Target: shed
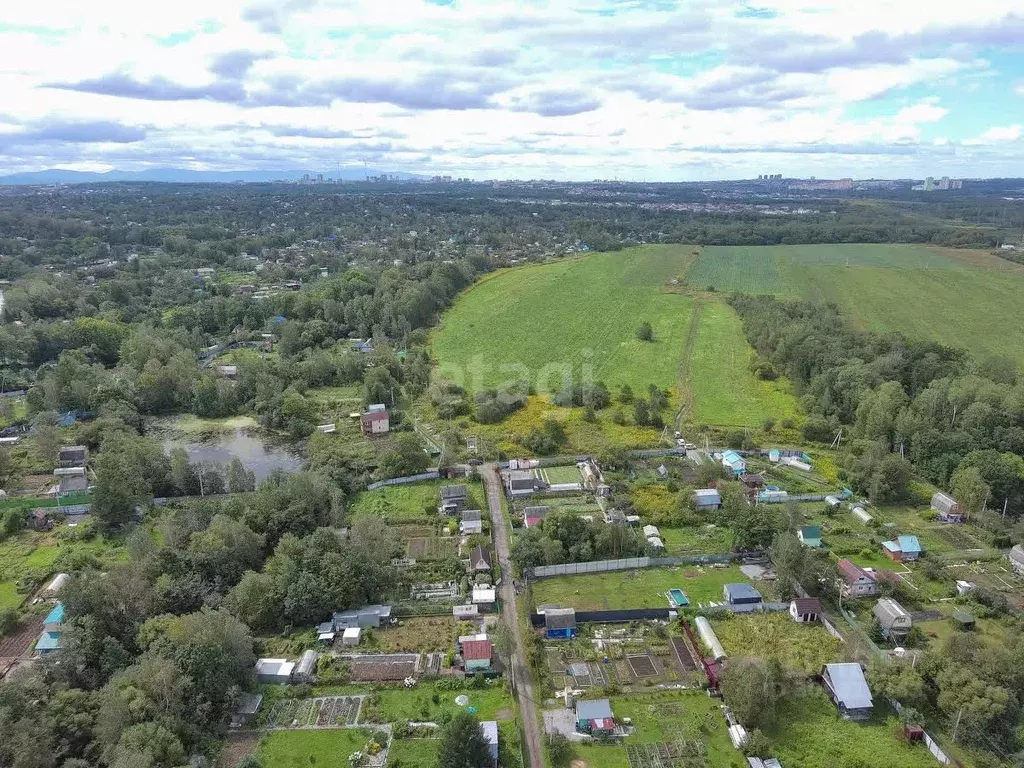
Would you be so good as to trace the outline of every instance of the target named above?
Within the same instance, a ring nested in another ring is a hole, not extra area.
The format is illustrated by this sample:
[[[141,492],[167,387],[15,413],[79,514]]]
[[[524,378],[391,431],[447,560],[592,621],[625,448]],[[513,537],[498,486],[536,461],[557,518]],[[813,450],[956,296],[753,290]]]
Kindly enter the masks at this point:
[[[821,674],[822,682],[841,715],[846,719],[859,720],[870,718],[873,702],[863,671],[859,663],[829,663],[823,667]]]
[[[544,610],[545,636],[549,639],[571,639],[577,635],[577,622],[574,608],[547,608]]]
[[[36,652],[43,656],[58,650],[62,647],[62,632],[58,630],[49,630],[42,633],[36,643],[35,648]]]
[[[88,450],[86,446],[82,445],[74,445],[72,446],[65,446],[60,448],[58,459],[58,466],[63,467],[73,467],[82,466],[87,462],[88,454]]]
[[[335,632],[351,627],[357,627],[364,628],[371,627],[375,628],[381,626],[382,623],[390,621],[391,615],[391,607],[382,605],[369,605],[359,609],[346,611],[333,614],[332,621]]]
[[[463,510],[461,514],[461,521],[459,527],[460,534],[467,535],[482,533],[483,528],[482,515],[480,510]]]
[[[472,602],[478,606],[487,607],[493,606],[496,602],[496,589],[489,585],[474,585],[472,589]]]
[[[760,593],[747,583],[729,583],[724,585],[723,590],[724,599],[731,605],[742,605],[757,604],[762,602],[762,597]]]
[[[481,721],[480,727],[486,742],[487,742],[492,762],[492,768],[496,768],[498,764],[499,748],[498,725],[496,721]]]
[[[1018,544],[1013,546],[1008,554],[1008,558],[1012,568],[1017,574],[1024,574],[1024,547]]]
[[[822,607],[819,598],[794,598],[790,603],[789,613],[795,622],[802,623],[810,623],[818,621],[822,614]]]
[[[477,572],[489,572],[492,568],[492,562],[490,550],[482,545],[478,545],[471,551],[470,558],[470,570]]]
[[[461,650],[465,672],[483,672],[490,671],[492,667],[493,645],[487,638],[463,642]]]
[[[298,680],[305,682],[311,682],[315,679],[319,655],[313,650],[305,650],[302,655],[294,671],[294,677]]]
[[[524,526],[528,528],[533,527],[543,520],[549,511],[549,506],[527,506],[524,510]]]
[[[215,366],[215,372],[217,376],[225,378],[235,378],[238,373],[238,365],[227,364],[225,365],[219,365]]]
[[[936,492],[931,499],[931,509],[934,510],[942,521],[959,523],[964,521],[965,517],[963,508],[959,502],[951,496],[942,492]]]
[[[357,627],[349,627],[344,630],[342,634],[342,645],[347,646],[358,646],[361,640],[361,628]]]
[[[440,488],[441,510],[446,514],[456,514],[464,507],[468,499],[468,488],[464,485],[447,485]]]
[[[65,611],[63,604],[58,601],[44,619],[43,625],[45,629],[49,630],[57,628],[64,623]]]
[[[881,597],[873,608],[873,616],[878,620],[883,636],[890,639],[897,637],[905,637],[912,627],[912,617],[897,601],[887,597]]]
[[[598,699],[596,700],[583,700],[577,701],[575,707],[576,727],[578,731],[595,735],[606,735],[615,731],[615,722],[610,703],[608,699]]]
[[[890,541],[882,541],[883,551],[888,557],[896,562],[910,562],[918,560],[922,553],[922,548],[916,535],[901,535]]]
[[[529,495],[533,494],[537,488],[537,480],[532,471],[528,470],[512,470],[508,473],[507,480],[507,487],[511,496],[515,497]]]
[[[257,680],[262,683],[283,684],[291,682],[295,664],[284,659],[268,658],[262,658],[257,660],[255,667],[255,672]]]
[[[772,463],[778,463],[781,459],[781,453],[779,449],[770,449],[769,452],[769,461]]]
[[[694,491],[693,498],[694,504],[697,510],[720,509],[722,502],[720,494],[717,489],[699,489]]]
[[[968,612],[959,610],[955,610],[951,616],[952,620],[957,627],[962,630],[974,630],[976,621],[974,616]]]
[[[722,455],[721,464],[728,469],[737,477],[746,472],[746,460],[735,450],[726,450]]]
[[[812,548],[819,548],[822,544],[822,536],[820,526],[814,525],[801,527],[798,533],[798,537],[803,545]]]

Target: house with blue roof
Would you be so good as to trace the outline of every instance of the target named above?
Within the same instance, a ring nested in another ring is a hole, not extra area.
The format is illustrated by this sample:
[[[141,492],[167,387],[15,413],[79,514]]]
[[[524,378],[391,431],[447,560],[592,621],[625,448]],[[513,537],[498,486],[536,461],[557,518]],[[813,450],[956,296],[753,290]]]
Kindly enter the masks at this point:
[[[722,455],[722,462],[723,466],[730,470],[736,477],[746,472],[746,461],[736,450],[727,450]]]
[[[882,542],[884,554],[895,562],[910,562],[918,560],[924,552],[916,535],[899,535],[894,540]]]
[[[44,620],[43,631],[36,643],[35,649],[38,654],[45,655],[58,650],[62,647],[62,626],[65,614],[63,603],[57,603]]]

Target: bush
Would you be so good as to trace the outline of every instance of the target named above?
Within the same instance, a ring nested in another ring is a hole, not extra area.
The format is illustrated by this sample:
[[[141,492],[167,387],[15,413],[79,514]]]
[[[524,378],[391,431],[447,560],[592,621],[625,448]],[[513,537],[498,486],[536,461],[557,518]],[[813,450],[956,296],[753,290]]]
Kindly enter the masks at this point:
[[[636,336],[639,340],[649,342],[653,341],[653,332],[651,324],[647,321],[644,321],[638,328],[636,332]]]

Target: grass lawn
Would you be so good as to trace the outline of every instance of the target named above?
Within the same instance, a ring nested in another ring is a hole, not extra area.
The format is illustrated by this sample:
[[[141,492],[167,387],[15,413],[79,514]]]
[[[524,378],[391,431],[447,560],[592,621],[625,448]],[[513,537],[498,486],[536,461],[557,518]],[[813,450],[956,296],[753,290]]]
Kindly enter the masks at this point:
[[[863,244],[836,244],[830,245],[748,246],[705,247],[687,276],[686,283],[701,291],[712,285],[719,291],[743,291],[753,293],[773,293],[781,297],[836,302],[860,328],[884,332],[897,330],[909,336],[933,340],[980,354],[1010,355],[1024,366],[1024,304],[1018,300],[1024,285],[1024,268],[982,251],[968,251],[921,245]]]
[[[386,653],[403,652],[419,652],[447,651],[453,648],[458,635],[458,623],[453,616],[401,618],[398,626],[373,630],[371,637],[363,645]]]
[[[485,498],[481,485],[477,479],[463,479],[461,480],[435,480],[403,485],[387,486],[358,494],[349,505],[349,513],[354,518],[365,515],[377,516],[390,521],[413,520],[428,517],[438,518],[437,508],[440,501],[440,488],[445,485],[462,484],[467,485],[469,492],[469,509],[482,509]]]
[[[403,768],[436,768],[438,759],[439,739],[431,739],[417,738],[415,739],[403,739],[393,741],[388,756],[388,762],[403,766]]]
[[[717,701],[700,692],[660,692],[656,693],[616,697],[612,701],[613,712],[619,720],[626,718],[632,719],[635,732],[627,738],[625,743],[650,744],[674,741],[680,737],[702,741],[706,745],[709,766],[744,766],[747,762],[732,746],[727,734],[725,721]]]
[[[275,731],[268,734],[260,742],[256,754],[263,765],[283,768],[294,767],[307,768],[314,765],[330,766],[347,764],[347,757],[354,752],[362,750],[373,736],[371,731],[364,729],[327,729],[317,730]]]
[[[538,580],[532,584],[534,604],[552,603],[583,610],[595,610],[629,608],[658,608],[669,606],[665,594],[669,589],[678,587],[684,590],[691,604],[723,600],[723,584],[735,582],[751,583],[737,566],[718,568],[690,566],[669,568],[651,568],[634,571],[622,571],[574,576],[563,576]],[[762,582],[754,586],[767,598],[769,585]]]
[[[754,353],[743,336],[741,320],[727,304],[709,301],[701,307],[698,317],[696,335],[686,367],[688,381],[692,397],[692,410],[687,413],[687,420],[703,424],[759,427],[766,418],[772,418],[778,423],[787,418],[798,420],[797,404],[788,381],[781,378],[774,381],[760,381],[748,369]]]
[[[876,717],[861,724],[845,720],[840,717],[820,686],[814,685],[804,695],[794,697],[780,708],[777,728],[766,733],[773,748],[772,753],[784,765],[800,766],[800,768],[834,768],[838,766],[857,766],[861,768],[889,768],[894,765],[903,768],[934,768],[936,761],[923,745],[910,745],[895,736],[900,721],[894,716],[888,718],[876,701]]]
[[[728,528],[721,526],[709,526],[678,528],[667,528],[659,526],[659,531],[666,550],[666,554],[672,555],[693,554],[719,554],[731,551],[732,541],[732,534]]]
[[[712,625],[724,649],[731,657],[754,656],[764,658],[776,658],[786,666],[808,675],[817,674],[825,663],[836,661],[839,657],[840,642],[834,638],[819,624],[799,624],[793,621],[788,613],[737,615],[730,618],[712,620]]]
[[[550,484],[555,484],[578,483],[582,482],[582,477],[579,468],[574,465],[567,466],[542,467],[538,471],[541,475]]]
[[[526,378],[541,393],[558,391],[565,370],[577,381],[588,375],[611,386],[629,384],[636,390],[645,390],[650,383],[666,388],[676,385],[693,307],[693,298],[664,291],[667,281],[684,277],[692,259],[692,246],[668,245],[628,249],[613,253],[601,253],[498,272],[471,287],[443,318],[441,327],[433,336],[433,349],[442,376],[472,391]],[[638,340],[635,331],[645,320],[653,326],[653,343]]]
[[[648,447],[658,441],[659,431],[648,427],[639,427],[630,423],[614,424],[613,416],[618,406],[614,405],[597,413],[597,422],[586,422],[583,408],[564,408],[556,406],[543,396],[531,396],[526,406],[498,424],[479,424],[466,418],[460,420],[459,426],[466,434],[482,437],[510,455],[519,455],[525,452],[522,443],[533,430],[539,428],[547,418],[553,418],[561,423],[567,435],[567,445],[559,452],[565,454],[610,451]],[[628,422],[632,418],[632,409],[622,406]],[[674,411],[668,409],[663,416],[669,419]]]
[[[408,690],[401,686],[388,688],[375,692],[364,703],[364,709],[360,721],[395,722],[401,720],[426,721],[436,721],[443,710],[455,715],[460,708],[455,702],[456,696],[465,695],[469,698],[469,706],[475,708],[477,717],[481,720],[507,720],[515,717],[512,695],[505,690],[502,680],[498,680],[481,689],[467,688],[455,690],[444,690],[431,683],[422,683],[412,690]]]

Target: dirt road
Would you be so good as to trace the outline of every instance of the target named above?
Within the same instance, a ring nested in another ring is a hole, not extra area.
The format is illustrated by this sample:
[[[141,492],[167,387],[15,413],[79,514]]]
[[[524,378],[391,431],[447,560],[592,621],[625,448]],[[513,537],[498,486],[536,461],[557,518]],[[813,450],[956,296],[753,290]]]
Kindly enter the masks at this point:
[[[503,620],[510,626],[515,643],[515,652],[511,670],[514,689],[517,695],[528,755],[523,756],[527,768],[543,768],[544,764],[540,729],[530,673],[526,663],[524,642],[517,618],[516,599],[510,555],[509,534],[501,504],[502,486],[495,465],[486,465],[479,468],[485,484],[492,523],[493,539],[502,574],[500,593]]]

